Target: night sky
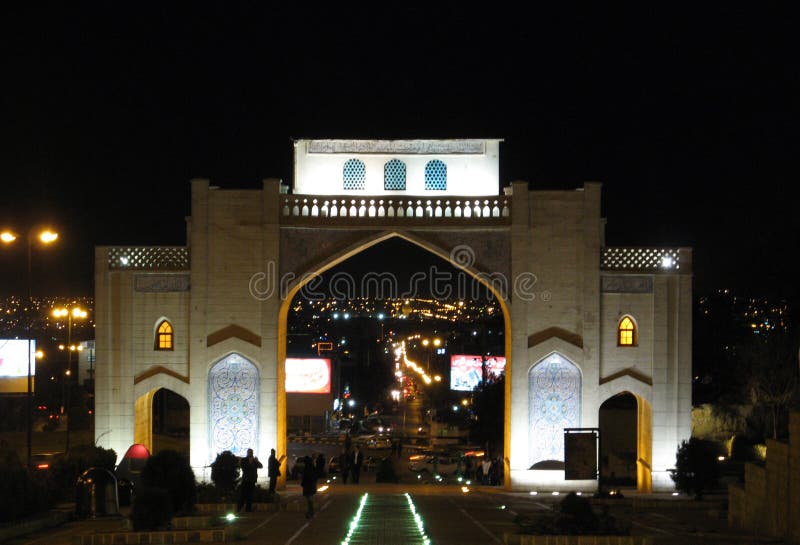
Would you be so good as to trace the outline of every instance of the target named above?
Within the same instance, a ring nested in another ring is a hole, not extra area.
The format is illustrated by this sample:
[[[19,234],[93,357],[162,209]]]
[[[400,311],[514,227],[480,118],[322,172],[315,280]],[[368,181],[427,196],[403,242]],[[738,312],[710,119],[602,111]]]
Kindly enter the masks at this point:
[[[798,102],[797,17],[750,3],[755,12],[723,4],[704,11],[696,3],[583,8],[503,8],[496,2],[477,10],[461,2],[437,2],[421,7],[338,4],[320,9],[307,2],[276,8],[267,3],[114,3],[5,6],[0,14],[2,55],[0,175],[3,189],[0,223],[17,227],[52,221],[62,233],[60,247],[33,255],[34,292],[92,295],[94,245],[184,245],[191,178],[204,177],[224,188],[259,188],[264,177],[292,178],[292,138],[501,138],[501,183],[527,179],[535,189],[573,189],[588,181],[602,181],[608,245],[693,246],[696,292],[725,287],[748,293],[797,297],[799,224],[797,212]],[[25,252],[3,249],[0,292],[24,294]]]

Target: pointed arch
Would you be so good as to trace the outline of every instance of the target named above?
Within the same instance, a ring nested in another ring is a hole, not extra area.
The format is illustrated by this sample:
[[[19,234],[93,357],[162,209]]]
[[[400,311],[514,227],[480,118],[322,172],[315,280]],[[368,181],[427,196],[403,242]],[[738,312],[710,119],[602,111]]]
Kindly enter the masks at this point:
[[[580,370],[575,364],[557,352],[553,352],[532,366],[528,374],[529,386],[528,390],[529,402],[529,466],[544,461],[554,460],[564,462],[563,428],[580,428],[581,416],[582,378]]]
[[[211,456],[214,457],[221,452],[228,450],[238,456],[245,456],[248,447],[258,451],[260,392],[260,374],[257,366],[247,359],[236,353],[232,353],[216,362],[209,371],[208,380],[208,428]]]
[[[285,363],[287,352],[287,322],[292,300],[303,286],[328,270],[369,248],[394,237],[399,237],[447,261],[454,267],[467,273],[485,287],[497,299],[503,312],[504,324],[504,348],[506,360],[505,374],[504,431],[504,485],[509,489],[511,485],[511,473],[509,463],[511,443],[511,403],[513,356],[512,351],[511,316],[507,298],[492,281],[492,277],[478,270],[471,264],[463,264],[451,259],[450,252],[410,233],[398,231],[387,231],[376,234],[333,254],[296,277],[297,279],[290,283],[281,304],[278,317],[277,390],[277,452],[285,452],[287,445],[286,422],[286,399],[285,382],[286,378]],[[285,476],[280,476],[280,482],[284,482]]]

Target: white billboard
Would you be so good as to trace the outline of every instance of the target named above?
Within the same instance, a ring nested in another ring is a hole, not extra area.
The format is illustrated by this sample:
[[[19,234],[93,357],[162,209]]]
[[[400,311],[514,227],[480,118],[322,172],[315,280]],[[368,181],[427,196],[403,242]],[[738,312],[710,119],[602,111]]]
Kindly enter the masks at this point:
[[[5,339],[0,339],[0,393],[22,393],[27,392],[28,365],[30,361],[30,374],[35,377],[35,340]]]

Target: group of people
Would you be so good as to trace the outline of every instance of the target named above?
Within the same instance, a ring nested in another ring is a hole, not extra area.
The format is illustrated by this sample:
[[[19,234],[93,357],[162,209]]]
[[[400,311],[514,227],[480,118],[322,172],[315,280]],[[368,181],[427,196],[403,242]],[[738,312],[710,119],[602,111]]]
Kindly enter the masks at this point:
[[[363,453],[357,445],[351,448],[346,445],[339,457],[339,466],[343,484],[347,484],[348,478],[350,478],[353,484],[358,484],[360,479],[360,475],[364,459]]]
[[[502,483],[502,462],[499,456],[493,459],[487,455],[481,460],[473,464],[472,457],[465,458],[462,471],[465,478],[470,479],[474,479],[479,483],[483,485],[498,485]]]
[[[237,512],[241,512],[243,507],[248,513],[252,511],[253,496],[257,480],[258,473],[257,472],[259,468],[263,468],[263,464],[254,456],[253,449],[251,448],[247,450],[247,455],[240,460],[240,465],[242,476],[240,490],[240,494],[237,506]],[[285,456],[284,454],[277,458],[275,449],[271,449],[271,453],[268,460],[269,494],[274,494],[276,490],[277,479],[281,475],[280,470],[280,466]]]

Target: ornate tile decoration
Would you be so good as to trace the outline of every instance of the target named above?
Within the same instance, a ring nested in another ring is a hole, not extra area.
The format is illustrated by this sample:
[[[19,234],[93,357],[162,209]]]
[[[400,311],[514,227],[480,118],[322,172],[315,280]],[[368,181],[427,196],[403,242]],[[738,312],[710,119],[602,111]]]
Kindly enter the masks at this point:
[[[544,359],[532,368],[529,375],[530,465],[546,460],[564,460],[564,428],[580,427],[581,393],[581,374],[576,366],[555,352]]]
[[[255,365],[238,354],[231,354],[214,365],[209,372],[209,433],[212,458],[227,449],[237,456],[245,456],[248,448],[258,449],[259,372]]]

